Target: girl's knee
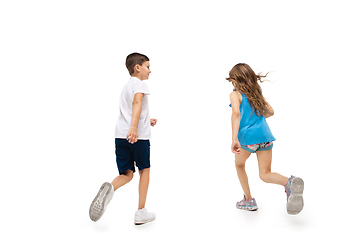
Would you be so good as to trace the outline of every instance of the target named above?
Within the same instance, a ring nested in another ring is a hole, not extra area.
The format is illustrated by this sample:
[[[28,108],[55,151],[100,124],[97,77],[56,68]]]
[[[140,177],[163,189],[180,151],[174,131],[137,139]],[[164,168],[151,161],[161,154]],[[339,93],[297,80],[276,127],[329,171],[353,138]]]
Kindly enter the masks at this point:
[[[239,162],[235,161],[235,164],[236,168],[245,168],[245,163],[243,162]]]
[[[271,173],[269,170],[263,170],[259,171],[259,176],[262,181],[267,182],[268,182],[267,179],[268,174]]]

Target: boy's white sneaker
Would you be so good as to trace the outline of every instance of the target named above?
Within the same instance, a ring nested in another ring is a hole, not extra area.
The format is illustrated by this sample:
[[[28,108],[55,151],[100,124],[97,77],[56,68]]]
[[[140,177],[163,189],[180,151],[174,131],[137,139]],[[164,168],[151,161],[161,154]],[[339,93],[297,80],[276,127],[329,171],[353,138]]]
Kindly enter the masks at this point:
[[[148,212],[146,208],[144,208],[137,211],[136,210],[135,217],[135,225],[139,225],[151,222],[151,221],[155,220],[156,216],[155,213]]]
[[[114,189],[111,183],[105,182],[101,187],[98,193],[92,203],[89,210],[89,215],[91,220],[95,222],[99,220],[104,213],[108,204],[113,197],[114,193]]]

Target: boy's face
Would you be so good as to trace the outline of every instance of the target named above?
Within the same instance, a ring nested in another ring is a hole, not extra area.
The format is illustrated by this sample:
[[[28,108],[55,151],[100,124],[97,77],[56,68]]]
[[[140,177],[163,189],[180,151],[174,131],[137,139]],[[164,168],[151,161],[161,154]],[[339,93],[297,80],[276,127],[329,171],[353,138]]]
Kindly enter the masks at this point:
[[[136,69],[139,74],[139,76],[140,80],[147,80],[149,77],[150,72],[151,74],[150,65],[149,61],[147,61],[143,63],[142,66],[138,65],[136,65]]]

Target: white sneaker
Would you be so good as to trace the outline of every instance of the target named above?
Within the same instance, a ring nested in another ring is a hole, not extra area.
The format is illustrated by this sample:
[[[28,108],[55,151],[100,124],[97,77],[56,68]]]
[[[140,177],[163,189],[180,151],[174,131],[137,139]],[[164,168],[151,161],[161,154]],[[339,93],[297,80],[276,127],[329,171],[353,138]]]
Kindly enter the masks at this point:
[[[287,184],[285,186],[285,191],[287,194],[287,210],[288,214],[293,215],[300,213],[303,208],[304,204],[303,196],[304,186],[304,182],[301,178],[293,176],[291,176],[288,180]]]
[[[105,182],[101,187],[97,195],[93,201],[90,207],[89,211],[90,219],[95,222],[99,220],[104,213],[108,204],[113,197],[114,193],[114,189],[111,183]]]
[[[147,212],[146,208],[144,208],[137,211],[136,210],[135,217],[135,225],[140,225],[146,223],[148,223],[154,220],[155,220],[156,216],[155,213]]]

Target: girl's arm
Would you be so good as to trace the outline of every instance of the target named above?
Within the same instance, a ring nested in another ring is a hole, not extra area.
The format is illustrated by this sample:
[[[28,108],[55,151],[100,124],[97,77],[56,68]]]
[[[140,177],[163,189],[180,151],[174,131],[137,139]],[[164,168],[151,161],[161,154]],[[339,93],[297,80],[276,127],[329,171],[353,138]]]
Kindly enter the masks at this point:
[[[267,109],[265,113],[264,112],[264,117],[266,118],[270,117],[274,115],[274,111],[270,104],[265,100],[265,102]]]
[[[238,131],[239,131],[241,115],[240,114],[240,106],[242,99],[242,98],[241,94],[237,91],[233,91],[230,95],[230,99],[232,108],[232,114],[231,118],[232,128],[232,143],[231,148],[232,152],[236,154],[241,152],[240,149],[241,149],[240,144],[238,138]]]

